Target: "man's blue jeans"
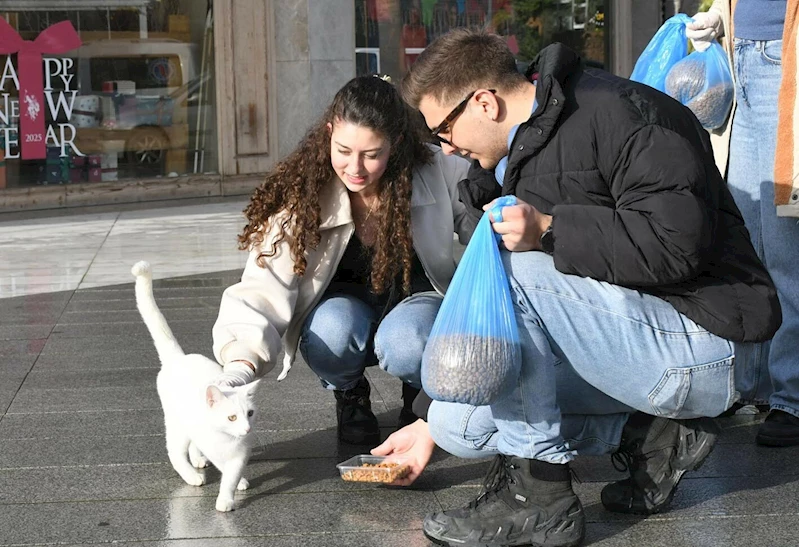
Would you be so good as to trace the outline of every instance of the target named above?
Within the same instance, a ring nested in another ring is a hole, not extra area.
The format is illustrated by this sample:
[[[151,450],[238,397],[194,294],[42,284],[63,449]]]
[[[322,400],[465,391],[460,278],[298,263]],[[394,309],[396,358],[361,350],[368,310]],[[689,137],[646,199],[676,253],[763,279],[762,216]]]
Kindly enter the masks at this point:
[[[777,217],[774,202],[774,162],[777,134],[777,115],[778,92],[782,73],[781,62],[782,40],[757,41],[734,39],[734,57],[737,107],[733,118],[727,179],[729,187],[743,216],[755,249],[767,268],[776,286],[782,309],[783,323],[770,343],[751,345],[746,356],[741,352],[741,360],[747,362],[749,388],[742,390],[743,401],[751,402],[769,402],[771,407],[799,416],[799,288],[799,220],[795,218]]]
[[[706,331],[659,298],[597,280],[558,273],[550,256],[540,252],[501,252],[510,281],[522,349],[522,371],[515,389],[488,408],[434,401],[428,412],[429,427],[437,445],[460,457],[486,457],[498,453],[559,463],[571,460],[575,454],[602,454],[612,451],[620,443],[621,431],[631,412],[638,411],[670,418],[687,418],[719,415],[736,401],[733,344]],[[399,375],[411,379],[412,370]]]

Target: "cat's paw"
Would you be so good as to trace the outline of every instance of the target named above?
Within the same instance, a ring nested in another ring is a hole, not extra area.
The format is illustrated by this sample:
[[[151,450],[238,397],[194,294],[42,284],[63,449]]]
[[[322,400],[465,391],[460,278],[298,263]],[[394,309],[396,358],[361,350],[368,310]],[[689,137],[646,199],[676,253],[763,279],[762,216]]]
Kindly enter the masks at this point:
[[[186,473],[181,475],[185,482],[190,485],[195,486],[201,486],[205,484],[205,477],[203,473]]]
[[[242,477],[239,482],[237,486],[237,490],[241,491],[246,490],[248,489],[250,485],[247,479],[243,477]]]
[[[190,461],[193,467],[200,469],[203,469],[208,467],[210,463],[208,459],[203,456],[194,456],[190,454]]]
[[[234,500],[231,498],[224,498],[221,496],[217,498],[215,506],[216,510],[222,512],[228,512],[234,510]]]

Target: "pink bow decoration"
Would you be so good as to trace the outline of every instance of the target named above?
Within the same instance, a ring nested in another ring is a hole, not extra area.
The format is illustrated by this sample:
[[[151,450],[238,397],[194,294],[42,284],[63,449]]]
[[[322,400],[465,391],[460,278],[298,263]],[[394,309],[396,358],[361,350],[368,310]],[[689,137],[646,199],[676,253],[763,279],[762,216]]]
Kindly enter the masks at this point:
[[[50,26],[42,31],[35,40],[31,41],[23,39],[6,20],[0,17],[0,54],[18,53],[19,100],[20,104],[20,138],[22,159],[42,159],[46,157],[46,140],[43,70],[43,53],[57,54],[64,53],[77,48],[81,45],[81,40],[70,21],[63,21]]]

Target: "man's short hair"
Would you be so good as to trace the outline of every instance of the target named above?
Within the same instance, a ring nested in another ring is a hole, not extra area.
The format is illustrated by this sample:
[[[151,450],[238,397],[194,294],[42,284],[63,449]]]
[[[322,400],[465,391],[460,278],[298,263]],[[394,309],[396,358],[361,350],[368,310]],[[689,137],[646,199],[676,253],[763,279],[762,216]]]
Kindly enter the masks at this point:
[[[502,37],[485,31],[465,28],[458,28],[450,31],[437,39],[425,49],[413,64],[403,79],[401,87],[404,100],[417,109],[424,96],[430,96],[440,104],[447,104],[459,101],[470,92],[480,88],[489,88],[501,91],[509,91],[521,87],[527,79],[517,70],[515,58]]]

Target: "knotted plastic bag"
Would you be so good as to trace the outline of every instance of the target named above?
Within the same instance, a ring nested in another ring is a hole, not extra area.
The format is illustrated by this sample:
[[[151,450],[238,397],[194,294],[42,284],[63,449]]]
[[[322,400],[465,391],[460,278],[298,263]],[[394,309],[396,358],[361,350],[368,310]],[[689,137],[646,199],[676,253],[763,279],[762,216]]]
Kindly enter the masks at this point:
[[[685,26],[693,20],[685,14],[677,14],[666,21],[658,30],[639,57],[630,77],[631,80],[646,84],[662,92],[665,92],[665,80],[672,66],[688,54],[688,47]]]
[[[673,65],[666,78],[665,92],[691,109],[705,129],[715,129],[723,125],[729,114],[732,105],[734,93],[734,85],[726,54],[720,44],[714,42],[704,51],[694,51],[686,57]]]
[[[439,310],[424,352],[422,362],[422,382],[425,392],[434,400],[463,403],[478,406],[490,404],[514,384],[518,378],[521,364],[519,337],[508,281],[499,252],[498,244],[500,237],[493,230],[487,212],[480,220],[459,264]],[[490,211],[496,221],[501,221],[501,207],[516,204],[515,196],[500,197]]]

